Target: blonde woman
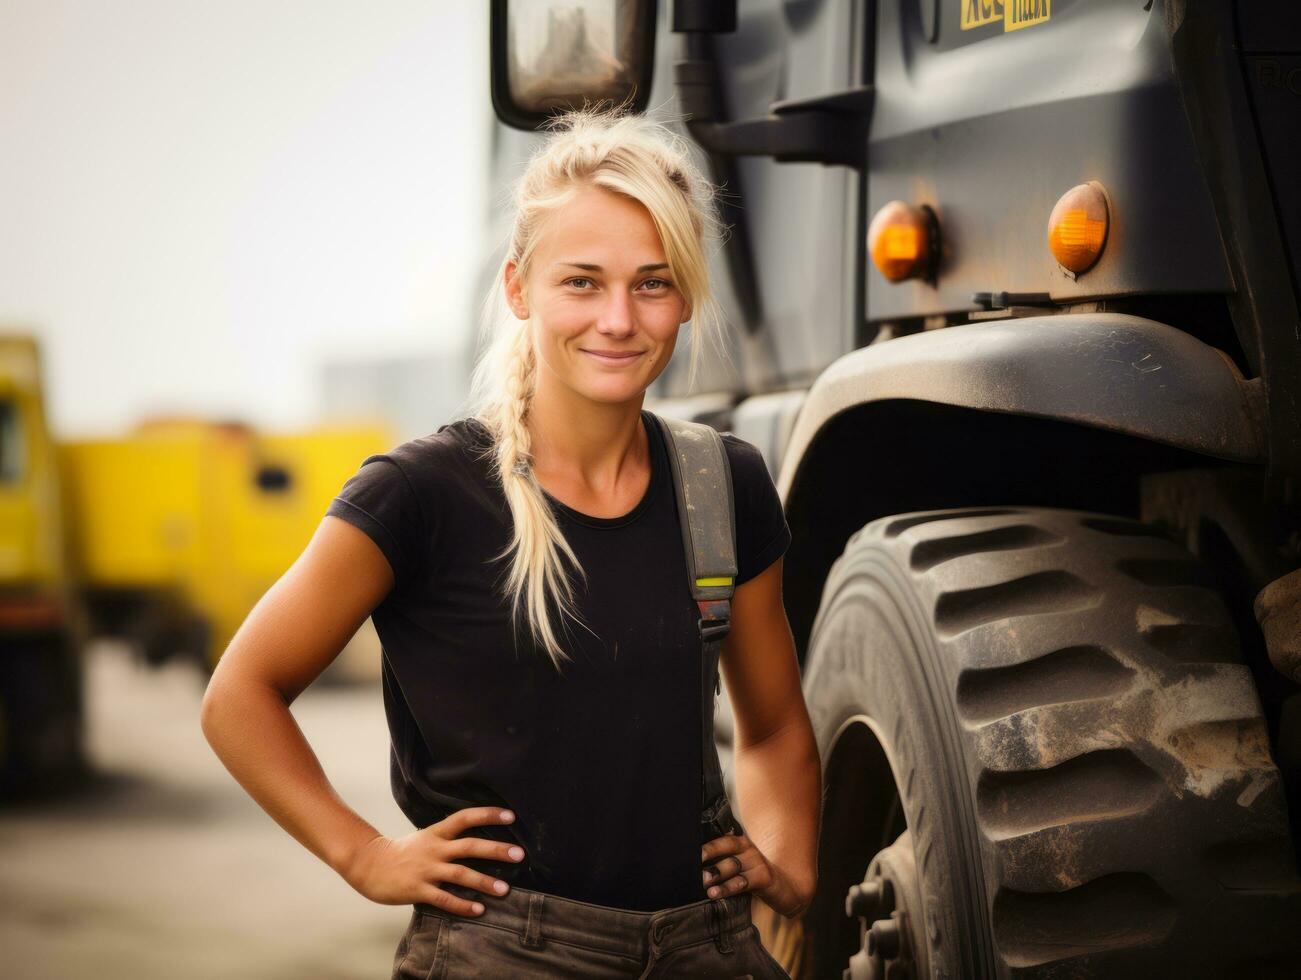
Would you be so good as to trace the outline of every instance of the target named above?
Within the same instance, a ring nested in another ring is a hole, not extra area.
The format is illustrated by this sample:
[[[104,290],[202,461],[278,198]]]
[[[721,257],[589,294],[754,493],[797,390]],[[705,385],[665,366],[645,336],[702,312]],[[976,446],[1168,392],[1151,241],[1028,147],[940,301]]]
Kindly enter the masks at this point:
[[[725,433],[737,522],[737,583],[722,664],[736,719],[735,775],[744,832],[701,840],[700,643],[663,436],[642,406],[646,389],[667,366],[684,323],[693,325],[692,376],[702,344],[720,328],[705,255],[717,229],[712,190],[673,131],[640,116],[583,111],[561,118],[518,181],[513,232],[494,292],[506,306],[473,379],[474,413],[364,462],[338,495],[303,555],[251,613],[214,673],[203,707],[203,731],[232,774],[281,825],[372,902],[414,905],[393,963],[393,977],[785,977],[750,923],[751,894],[787,917],[805,910],[815,888],[820,766],[781,596],[781,564],[791,537],[775,490],[756,447]],[[391,780],[397,802],[418,830],[398,839],[383,836],[335,795],[286,707],[321,672],[368,615],[384,643],[383,692],[392,739]]]

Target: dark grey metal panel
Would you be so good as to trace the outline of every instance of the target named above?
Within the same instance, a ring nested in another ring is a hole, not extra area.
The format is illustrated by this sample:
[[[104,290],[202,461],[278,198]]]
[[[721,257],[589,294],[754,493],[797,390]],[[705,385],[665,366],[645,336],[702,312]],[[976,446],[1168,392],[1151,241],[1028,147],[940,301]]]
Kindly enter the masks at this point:
[[[1268,172],[1279,223],[1290,257],[1294,289],[1301,285],[1301,54],[1294,48],[1291,52],[1252,56],[1245,59],[1245,69],[1263,156]],[[1292,15],[1301,20],[1300,13]]]
[[[1232,287],[1219,240],[1212,204],[1176,86],[1160,2],[1150,11],[1134,0],[1054,0],[1049,21],[1007,33],[997,23],[962,32],[959,0],[942,0],[937,44],[924,44],[908,4],[881,3],[876,73],[877,95],[870,141],[869,215],[893,198],[932,206],[939,215],[944,245],[937,289],[917,282],[891,286],[873,267],[868,274],[868,317],[875,320],[973,309],[971,294],[978,291],[1048,292],[1057,300],[1121,295],[1227,291]],[[1058,267],[1047,248],[1047,219],[1060,194],[1086,180],[1100,180],[1109,192],[1114,210],[1110,236],[1099,264],[1075,280]]]
[[[863,403],[893,399],[911,399],[1002,413],[1051,418],[1132,435],[1220,458],[1254,462],[1263,460],[1263,441],[1249,386],[1225,354],[1168,325],[1124,314],[1082,314],[1027,318],[959,326],[902,337],[856,350],[832,364],[809,390],[789,442],[777,484],[784,501],[804,455],[824,425],[841,412]]]

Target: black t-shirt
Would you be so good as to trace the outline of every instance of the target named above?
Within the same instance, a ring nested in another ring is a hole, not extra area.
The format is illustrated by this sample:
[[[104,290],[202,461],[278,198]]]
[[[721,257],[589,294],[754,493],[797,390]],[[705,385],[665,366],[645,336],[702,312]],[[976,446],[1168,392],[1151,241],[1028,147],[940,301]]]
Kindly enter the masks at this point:
[[[577,609],[588,629],[554,613],[552,621],[570,658],[559,675],[545,649],[534,645],[525,619],[513,630],[509,602],[498,589],[507,563],[493,559],[511,543],[511,516],[488,454],[488,432],[476,418],[458,420],[385,453],[368,457],[326,511],[357,526],[375,541],[394,569],[395,586],[371,615],[383,647],[383,695],[392,740],[391,783],[396,802],[420,829],[465,806],[500,805],[517,814],[512,824],[477,826],[468,835],[518,843],[527,855],[521,863],[465,857],[458,862],[516,885],[571,899],[638,911],[653,911],[705,899],[699,856],[701,787],[698,609],[691,598],[667,450],[657,426],[643,409],[650,446],[652,477],[644,498],[623,517],[596,519],[547,496],[562,532],[586,571],[586,582],[571,572]],[[791,538],[775,487],[756,447],[724,432],[735,499],[738,585],[760,573],[785,552]]]

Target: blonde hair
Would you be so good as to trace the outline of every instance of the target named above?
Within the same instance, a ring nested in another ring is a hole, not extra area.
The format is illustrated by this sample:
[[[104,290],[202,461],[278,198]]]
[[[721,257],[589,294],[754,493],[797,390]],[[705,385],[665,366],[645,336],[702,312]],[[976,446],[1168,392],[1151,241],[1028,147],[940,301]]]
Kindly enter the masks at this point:
[[[508,560],[503,590],[510,599],[513,623],[524,608],[534,641],[545,648],[557,670],[570,658],[560,646],[548,608],[549,598],[563,615],[577,620],[572,584],[562,563],[562,554],[586,582],[586,574],[563,534],[531,468],[530,434],[526,424],[537,367],[529,320],[516,318],[501,300],[507,263],[514,261],[520,282],[527,279],[541,221],[585,187],[599,187],[642,203],[652,217],[674,280],[691,308],[691,356],[688,387],[694,385],[704,339],[720,345],[723,321],[711,288],[707,250],[720,236],[715,187],[695,168],[686,141],[660,122],[616,108],[572,110],[549,121],[547,138],[530,159],[514,187],[515,217],[503,259],[483,307],[482,330],[487,342],[471,376],[470,412],[492,436],[489,449],[514,523],[512,541],[495,559]]]

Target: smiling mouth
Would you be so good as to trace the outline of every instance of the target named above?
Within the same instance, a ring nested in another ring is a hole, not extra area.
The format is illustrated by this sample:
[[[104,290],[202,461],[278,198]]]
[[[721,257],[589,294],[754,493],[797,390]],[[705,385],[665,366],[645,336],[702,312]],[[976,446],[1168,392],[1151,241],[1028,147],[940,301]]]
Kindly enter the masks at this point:
[[[612,363],[621,363],[633,360],[644,352],[637,351],[617,353],[606,353],[585,349],[579,349],[584,352],[601,360]]]

